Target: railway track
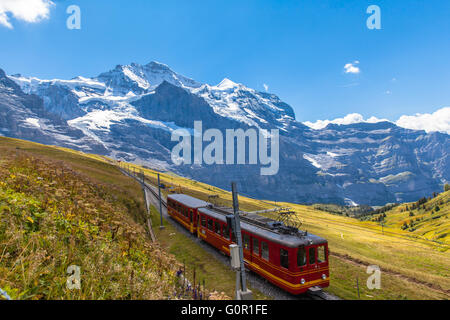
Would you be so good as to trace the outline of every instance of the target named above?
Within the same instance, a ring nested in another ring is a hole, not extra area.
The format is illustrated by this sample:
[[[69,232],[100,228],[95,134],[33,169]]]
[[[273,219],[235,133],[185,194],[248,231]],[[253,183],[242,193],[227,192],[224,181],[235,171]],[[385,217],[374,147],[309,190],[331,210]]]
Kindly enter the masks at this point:
[[[305,294],[296,296],[286,292],[275,286],[262,277],[247,270],[247,278],[250,286],[258,290],[264,294],[278,300],[340,300],[339,298],[326,292],[319,288],[312,288]],[[188,231],[170,217],[167,212],[167,203],[162,197],[161,202],[163,211],[162,216],[170,223],[181,233],[195,241],[199,245],[215,257],[219,261],[228,266],[230,265],[229,258],[218,251],[212,246],[205,242],[194,236]],[[159,212],[159,195],[156,187],[147,183],[143,183],[139,178],[120,168],[123,173],[139,182],[144,188],[150,192],[152,199],[148,199],[146,192],[146,201],[153,204]]]

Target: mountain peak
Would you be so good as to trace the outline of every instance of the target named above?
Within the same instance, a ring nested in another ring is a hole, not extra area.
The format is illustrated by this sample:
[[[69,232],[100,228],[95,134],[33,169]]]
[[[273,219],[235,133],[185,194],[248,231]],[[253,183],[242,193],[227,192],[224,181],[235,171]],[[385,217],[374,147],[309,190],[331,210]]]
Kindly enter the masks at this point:
[[[218,88],[225,89],[234,88],[240,85],[227,78],[224,78],[217,86]]]
[[[157,61],[153,61],[149,62],[146,66],[152,68],[157,68],[171,70],[169,66],[165,64],[161,63]]]

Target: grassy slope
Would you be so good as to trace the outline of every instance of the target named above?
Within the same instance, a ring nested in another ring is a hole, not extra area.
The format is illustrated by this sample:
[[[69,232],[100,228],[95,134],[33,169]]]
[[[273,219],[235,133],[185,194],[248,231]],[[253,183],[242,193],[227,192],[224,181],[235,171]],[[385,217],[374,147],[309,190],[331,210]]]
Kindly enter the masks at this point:
[[[236,273],[219,261],[218,261],[208,252],[202,249],[200,245],[192,238],[188,238],[182,234],[178,233],[175,227],[163,218],[164,229],[159,229],[160,221],[159,213],[152,205],[151,213],[152,222],[157,239],[163,248],[176,257],[178,261],[182,262],[185,268],[187,277],[192,281],[194,269],[196,273],[196,283],[200,282],[202,286],[205,280],[206,287],[218,293],[223,293],[229,297],[234,297]],[[253,288],[250,288],[253,292],[255,299],[265,299],[268,298]]]
[[[450,209],[450,191],[447,191],[428,201],[419,207],[414,209],[412,204],[403,204],[387,212],[384,220],[386,225],[394,228],[399,229],[406,223],[408,226],[407,231],[414,235],[433,240],[450,243],[450,221],[449,217]]]
[[[123,176],[114,166],[79,153],[12,139],[0,138],[0,287],[5,290],[15,299],[164,299],[176,290],[176,279],[174,275],[178,264],[172,256],[168,255],[157,245],[150,244],[141,222],[145,213],[141,188],[136,182]],[[66,290],[67,268],[70,264],[81,266],[81,290]]]
[[[346,299],[357,299],[356,278],[359,278],[361,298],[378,299],[406,298],[411,299],[449,299],[450,262],[448,246],[439,245],[431,242],[413,238],[410,232],[399,229],[397,225],[388,225],[384,228],[385,234],[381,233],[380,225],[373,222],[361,222],[354,219],[330,214],[317,210],[309,206],[282,204],[293,208],[303,223],[303,228],[328,239],[332,256],[330,260],[332,272],[332,284],[328,290]],[[98,156],[85,155],[74,151],[59,148],[57,153],[54,147],[45,147],[16,140],[13,144],[39,154],[50,155],[54,159],[72,162],[79,170],[94,176],[105,183],[117,183],[128,197],[133,195],[137,202],[142,198],[139,186],[131,187],[127,178],[119,178],[113,166],[106,166],[112,172],[111,176],[104,176],[102,166],[96,160],[111,163],[109,159]],[[207,200],[210,194],[219,195],[219,204],[231,205],[231,197],[228,192],[205,184],[183,178],[170,173],[163,173],[161,177],[164,184],[171,186],[177,186],[176,190]],[[382,270],[382,290],[369,291],[364,285],[368,276],[365,272],[367,264],[378,264]],[[272,203],[240,197],[241,209],[249,211],[273,207]],[[162,233],[161,241],[162,245],[181,257],[185,252],[178,247],[185,239],[178,239],[166,246],[168,237],[174,237],[172,233]],[[143,170],[152,183],[156,181],[156,172],[139,166],[129,165],[138,171]],[[188,254],[185,259],[199,260]],[[7,139],[9,145],[13,140]],[[92,165],[86,165],[92,161]]]
[[[298,219],[303,223],[302,228],[328,239],[332,256],[330,260],[332,273],[332,281],[329,290],[343,298],[350,299],[357,298],[356,280],[358,276],[360,284],[361,297],[369,299],[391,299],[395,298],[422,299],[448,299],[450,295],[450,255],[448,243],[441,245],[424,239],[407,231],[403,231],[396,225],[386,225],[382,233],[381,227],[378,223],[367,221],[359,221],[355,219],[331,214],[317,210],[310,206],[298,205],[287,203],[278,203],[278,205],[291,207],[297,214]],[[220,197],[219,203],[225,205],[231,205],[231,195],[227,192],[218,188],[177,176],[171,173],[161,173],[161,182],[169,186],[174,186],[176,190],[208,201],[208,195],[214,194]],[[382,273],[382,289],[373,291],[367,290],[365,283],[368,277],[366,270],[368,265],[377,265],[381,267]],[[249,211],[273,207],[273,203],[240,197],[240,209]],[[156,172],[139,166],[129,165],[138,172],[144,171],[149,180],[156,182]],[[447,208],[441,208],[441,212],[446,212]]]

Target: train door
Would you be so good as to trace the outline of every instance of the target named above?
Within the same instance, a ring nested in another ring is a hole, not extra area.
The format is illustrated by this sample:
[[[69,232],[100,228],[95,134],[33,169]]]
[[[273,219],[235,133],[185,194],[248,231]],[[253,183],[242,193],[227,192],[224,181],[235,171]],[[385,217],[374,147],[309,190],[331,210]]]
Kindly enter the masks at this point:
[[[190,228],[191,233],[194,233],[194,213],[192,209],[189,209],[188,212],[188,216],[189,220]]]
[[[196,221],[194,227],[195,231],[198,235],[199,232],[200,224],[200,215],[198,211],[199,210],[195,210],[195,214],[194,221]]]
[[[252,250],[251,260],[257,262],[260,255],[260,243],[259,239],[253,236],[251,238],[251,252]]]
[[[310,269],[318,269],[317,258],[317,248],[314,246],[312,246],[307,248],[308,256],[308,264]]]

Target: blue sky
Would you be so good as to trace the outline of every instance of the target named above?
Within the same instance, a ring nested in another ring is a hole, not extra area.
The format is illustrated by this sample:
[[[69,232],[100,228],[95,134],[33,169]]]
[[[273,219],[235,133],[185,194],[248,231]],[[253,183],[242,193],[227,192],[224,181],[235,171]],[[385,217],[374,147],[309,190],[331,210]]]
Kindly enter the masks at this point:
[[[366,117],[374,116],[394,120],[401,116],[419,113],[431,113],[450,104],[450,1],[403,0],[399,1],[365,0],[298,0],[292,1],[238,0],[219,1],[209,0],[162,0],[107,1],[102,0],[55,1],[47,19],[34,23],[17,19],[5,11],[12,29],[0,24],[0,66],[9,74],[19,73],[40,78],[72,78],[78,75],[95,76],[120,64],[135,62],[144,64],[154,60],[168,64],[173,70],[202,82],[216,84],[226,77],[264,92],[264,84],[268,85],[268,91],[276,94],[294,108],[298,121],[314,121],[320,119],[332,119],[356,112]],[[81,30],[66,29],[67,6],[77,4],[81,9]],[[378,5],[381,9],[381,30],[369,30],[365,24],[369,15],[365,12],[369,5]],[[351,63],[359,69],[359,73],[345,73],[345,65]],[[3,2],[12,0],[0,0],[0,9]]]

